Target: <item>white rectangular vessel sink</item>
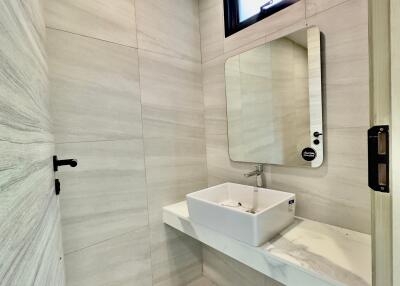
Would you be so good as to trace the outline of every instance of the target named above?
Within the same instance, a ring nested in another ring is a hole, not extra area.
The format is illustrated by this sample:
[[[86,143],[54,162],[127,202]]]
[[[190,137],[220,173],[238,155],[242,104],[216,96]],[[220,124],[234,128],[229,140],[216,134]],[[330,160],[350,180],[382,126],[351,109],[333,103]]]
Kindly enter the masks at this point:
[[[200,224],[220,232],[241,241],[254,246],[259,246],[271,239],[294,221],[295,207],[295,195],[290,193],[255,187],[231,183],[226,183],[195,192],[187,195],[187,201],[190,218],[192,222]]]

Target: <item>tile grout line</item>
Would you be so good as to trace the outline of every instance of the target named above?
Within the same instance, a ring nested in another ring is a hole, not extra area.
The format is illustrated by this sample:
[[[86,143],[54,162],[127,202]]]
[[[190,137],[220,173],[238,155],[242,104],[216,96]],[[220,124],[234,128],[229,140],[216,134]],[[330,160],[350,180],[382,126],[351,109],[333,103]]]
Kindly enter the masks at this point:
[[[74,141],[56,142],[53,143],[57,145],[71,144],[75,144],[94,143],[109,142],[113,142],[128,141],[141,140],[141,137],[131,137],[133,138],[128,138],[110,139],[91,140]]]
[[[82,37],[89,39],[100,41],[105,43],[112,44],[122,47],[132,49],[138,50],[140,49],[147,52],[167,57],[171,57],[180,60],[201,64],[201,58],[200,61],[186,56],[173,55],[143,48],[139,48],[139,44],[137,41],[137,45],[136,47],[122,44],[107,40],[82,34],[50,26],[46,25],[46,29],[62,32]],[[135,24],[135,26],[136,38],[138,42],[138,39],[137,37],[138,31]],[[135,8],[135,12],[136,14],[136,10]],[[136,15],[135,18],[136,20]]]
[[[307,2],[309,1],[305,0],[304,5],[304,19],[306,28],[308,27],[307,16],[307,5],[308,7]]]
[[[46,28],[52,30],[66,33],[71,34],[82,37],[95,40],[101,41],[107,43],[116,45],[121,46],[127,48],[134,49],[138,49],[138,47],[132,46],[127,45],[111,41],[91,36],[86,35],[75,32],[70,31],[59,28],[57,28],[50,26],[46,25]]]
[[[201,70],[201,91],[202,101],[203,111],[202,109],[203,115],[203,123],[204,125],[203,132],[204,139],[205,163],[206,170],[205,175],[205,179],[208,187],[208,167],[207,152],[206,131],[205,107],[204,97],[205,99],[204,91],[203,70],[203,43],[201,29],[201,18],[200,1],[203,1],[201,0],[197,0],[198,10],[198,22],[199,20],[198,28],[200,43],[199,50],[200,48]],[[204,276],[204,263],[203,250],[203,246],[201,243],[201,276]]]
[[[141,121],[142,140],[143,162],[144,166],[145,184],[146,195],[147,207],[147,216],[148,230],[150,262],[151,285],[154,285],[154,279],[153,262],[152,239],[151,229],[150,216],[150,207],[149,198],[148,179],[147,169],[146,152],[146,147],[144,135],[143,109],[142,98],[142,90],[141,61],[139,44],[138,35],[138,31],[136,23],[137,19],[136,0],[131,0],[134,6],[135,22],[135,28],[136,40],[138,48],[137,50],[138,64],[139,86],[139,99],[141,111],[140,115]]]
[[[69,252],[64,252],[64,256],[66,257],[73,254],[83,251],[89,248],[93,247],[111,240],[117,238],[127,235],[130,233],[134,233],[140,230],[142,228],[139,228],[135,230],[132,230],[116,235],[100,241],[94,243],[83,247]]]
[[[306,15],[306,19],[314,17],[320,14],[330,10],[337,7],[341,5],[343,5],[348,2],[352,0],[345,0],[341,2],[327,8],[315,13],[310,15],[311,16],[307,16],[307,12]]]

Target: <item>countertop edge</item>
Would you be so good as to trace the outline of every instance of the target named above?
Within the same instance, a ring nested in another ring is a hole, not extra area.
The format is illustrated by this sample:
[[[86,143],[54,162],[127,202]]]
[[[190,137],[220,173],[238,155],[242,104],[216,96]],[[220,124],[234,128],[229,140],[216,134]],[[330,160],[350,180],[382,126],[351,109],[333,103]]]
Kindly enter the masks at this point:
[[[168,225],[188,235],[204,244],[209,246],[242,263],[285,285],[292,286],[306,285],[309,286],[346,286],[346,285],[329,277],[325,277],[322,272],[321,274],[307,268],[302,268],[301,266],[277,256],[266,249],[265,245],[261,247],[255,247],[226,236],[209,228],[191,222],[188,213],[186,201],[163,207],[163,222]]]

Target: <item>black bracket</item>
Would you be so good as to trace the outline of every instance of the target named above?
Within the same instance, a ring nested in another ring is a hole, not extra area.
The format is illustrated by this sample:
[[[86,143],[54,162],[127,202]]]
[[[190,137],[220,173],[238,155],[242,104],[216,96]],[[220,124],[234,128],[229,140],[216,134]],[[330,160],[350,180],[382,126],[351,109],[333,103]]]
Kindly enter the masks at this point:
[[[369,187],[375,191],[380,192],[389,193],[389,125],[372,126],[368,131],[368,157]]]
[[[57,156],[53,156],[53,168],[54,172],[57,172],[59,167],[62,166],[66,166],[75,167],[78,165],[78,161],[75,159],[58,160]],[[56,195],[59,195],[61,191],[61,185],[59,179],[55,179],[55,191]]]

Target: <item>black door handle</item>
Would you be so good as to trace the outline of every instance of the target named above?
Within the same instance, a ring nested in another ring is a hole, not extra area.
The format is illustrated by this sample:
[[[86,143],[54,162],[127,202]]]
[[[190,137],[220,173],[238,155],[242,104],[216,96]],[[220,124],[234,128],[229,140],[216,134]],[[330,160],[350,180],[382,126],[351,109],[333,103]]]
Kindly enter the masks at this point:
[[[57,156],[53,156],[53,169],[55,172],[58,171],[58,167],[62,166],[66,166],[75,167],[78,165],[78,161],[76,159],[72,159],[58,160]]]
[[[58,171],[58,167],[63,166],[69,166],[74,168],[75,167],[78,165],[78,161],[75,159],[70,159],[58,160],[57,156],[53,156],[53,168],[54,172],[56,172]],[[59,195],[61,191],[61,185],[59,179],[55,179],[55,191],[56,195]]]

